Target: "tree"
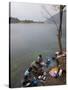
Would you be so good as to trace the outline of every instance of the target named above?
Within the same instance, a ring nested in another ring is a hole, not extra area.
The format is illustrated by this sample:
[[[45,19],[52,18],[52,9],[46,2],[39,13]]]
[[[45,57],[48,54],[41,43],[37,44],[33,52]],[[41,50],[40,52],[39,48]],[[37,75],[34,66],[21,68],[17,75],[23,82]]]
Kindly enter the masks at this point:
[[[61,40],[62,34],[62,22],[63,10],[65,6],[66,5],[60,5],[60,23],[58,33],[57,35],[59,48],[60,52],[61,55],[62,53],[62,44]]]
[[[60,5],[59,8],[60,16],[59,14],[60,20],[59,29],[58,26],[55,20],[52,18],[52,21],[56,26],[58,34],[57,35],[58,42],[59,50],[59,51],[61,55],[63,50],[62,49],[62,44],[61,40],[62,36],[62,20],[63,14],[63,10],[65,6],[66,5]],[[47,13],[51,18],[52,16],[47,9],[43,6],[42,7]],[[58,9],[58,6],[57,7]],[[55,7],[54,6],[54,8],[55,8]],[[46,18],[46,17],[45,16],[45,18]]]

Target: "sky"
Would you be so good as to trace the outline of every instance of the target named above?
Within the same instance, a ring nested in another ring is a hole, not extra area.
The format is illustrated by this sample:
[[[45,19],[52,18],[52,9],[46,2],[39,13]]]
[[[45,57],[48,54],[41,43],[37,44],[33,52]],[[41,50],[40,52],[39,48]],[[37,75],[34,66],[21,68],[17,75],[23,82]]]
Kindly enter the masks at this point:
[[[23,3],[23,2],[11,2],[11,4],[10,7],[11,7],[10,12],[11,12],[11,17],[15,17],[21,20],[34,20],[34,21],[45,21],[47,18],[49,18],[59,12],[59,9],[58,8],[57,9],[55,5],[37,4],[37,3]],[[48,14],[49,11],[50,15]],[[60,7],[58,6],[58,7]],[[50,16],[50,15],[52,15]]]

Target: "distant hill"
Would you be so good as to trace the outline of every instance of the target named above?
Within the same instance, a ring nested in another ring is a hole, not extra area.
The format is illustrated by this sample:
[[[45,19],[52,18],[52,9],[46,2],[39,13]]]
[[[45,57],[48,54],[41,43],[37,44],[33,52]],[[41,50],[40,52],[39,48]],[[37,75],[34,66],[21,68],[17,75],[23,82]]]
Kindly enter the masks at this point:
[[[17,18],[13,17],[9,17],[9,23],[17,23],[21,21]]]

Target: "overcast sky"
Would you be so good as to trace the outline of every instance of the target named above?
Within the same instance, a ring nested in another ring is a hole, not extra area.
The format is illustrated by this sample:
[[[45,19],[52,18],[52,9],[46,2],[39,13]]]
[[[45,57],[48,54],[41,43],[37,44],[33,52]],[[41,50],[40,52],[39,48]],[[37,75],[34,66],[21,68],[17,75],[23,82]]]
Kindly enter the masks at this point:
[[[51,15],[52,16],[56,14],[59,10],[60,9],[55,9],[54,5],[38,4],[34,3],[30,3],[16,2],[12,2],[11,5],[11,15],[12,17],[16,17],[22,20],[26,20],[24,19],[31,20],[39,21],[43,21],[47,18],[51,18],[50,17],[47,12],[48,11]],[[42,6],[45,8],[44,10],[42,7]],[[44,17],[45,15],[45,19]]]

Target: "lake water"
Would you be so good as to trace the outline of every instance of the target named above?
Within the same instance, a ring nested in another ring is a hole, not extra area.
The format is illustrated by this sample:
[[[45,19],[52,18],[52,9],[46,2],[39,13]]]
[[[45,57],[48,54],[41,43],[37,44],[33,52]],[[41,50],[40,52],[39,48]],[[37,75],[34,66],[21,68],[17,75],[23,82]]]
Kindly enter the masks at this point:
[[[54,54],[54,52],[58,50],[57,32],[56,27],[54,24],[43,24],[39,23],[41,24],[35,23],[36,24],[30,23],[32,24],[11,24],[10,27],[10,41],[11,39],[10,43],[11,43],[10,47],[11,51],[11,79],[12,87],[21,86],[20,83],[21,79],[23,78],[23,74],[25,69],[28,68],[28,67],[33,60],[36,60],[38,54],[42,54],[44,59],[44,61],[46,56],[50,56]],[[63,30],[62,41],[63,48],[65,48],[66,44],[64,43],[66,43],[65,32],[65,26],[63,26]]]

